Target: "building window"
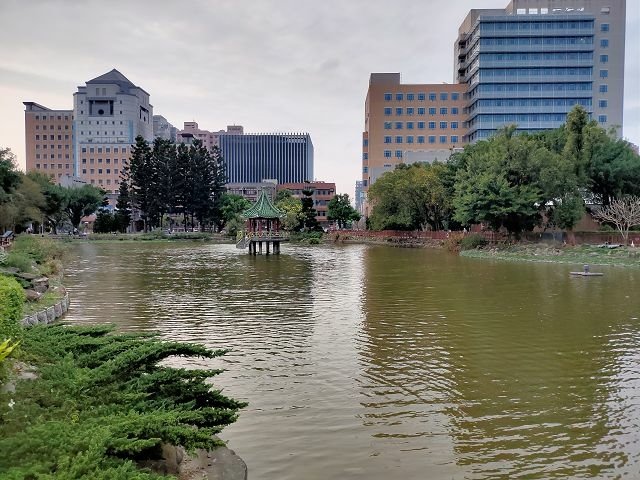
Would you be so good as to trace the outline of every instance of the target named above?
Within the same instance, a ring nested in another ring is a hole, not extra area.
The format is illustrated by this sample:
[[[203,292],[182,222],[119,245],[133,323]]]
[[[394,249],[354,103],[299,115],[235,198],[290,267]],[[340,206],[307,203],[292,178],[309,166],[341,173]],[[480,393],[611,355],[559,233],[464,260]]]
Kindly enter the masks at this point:
[[[451,136],[451,143],[453,144],[457,144],[458,142],[458,136]]]
[[[459,93],[453,92],[455,93],[451,93],[451,100],[454,101],[458,101],[459,99]]]
[[[396,136],[395,139],[395,143],[399,144],[403,143],[403,137],[401,136]]]
[[[420,107],[417,109],[418,115],[425,115],[426,110],[425,109],[424,107]]]
[[[399,116],[403,115],[403,108],[401,107],[397,107],[395,111],[396,115]]]
[[[368,160],[368,153],[366,152],[364,153],[363,154],[363,160]],[[107,173],[110,173],[109,169],[107,169]]]
[[[391,150],[384,150],[384,157],[387,158],[391,158]]]
[[[458,107],[452,107],[451,110],[451,114],[453,115],[457,115],[459,114],[459,110]]]
[[[403,129],[403,122],[395,122],[395,129]]]
[[[406,114],[409,115],[414,115],[414,108],[412,107],[408,107],[406,110]]]
[[[402,158],[402,150],[396,150],[395,153],[395,157],[398,158]]]
[[[425,122],[421,122],[423,121],[419,122],[418,121],[417,127],[418,125],[418,129],[424,129],[425,127]]]
[[[610,25],[607,23],[602,23],[600,27],[600,31],[605,32],[609,32],[610,28]]]
[[[448,111],[448,108],[446,107],[441,107],[440,110],[440,114],[443,115],[447,115]]]
[[[443,101],[449,100],[448,99],[448,93],[444,92],[440,93],[440,100]]]
[[[436,93],[431,92],[430,94],[429,92],[429,101],[436,101],[437,96]]]
[[[608,55],[600,55],[600,62],[603,63],[608,63]]]
[[[392,108],[388,107],[385,107],[384,110],[384,115],[386,116],[390,116],[392,113]]]
[[[392,127],[392,122],[384,122],[384,129],[386,130],[390,130]],[[115,152],[117,153],[117,148]]]
[[[599,115],[598,118],[598,122],[603,124],[606,123],[607,123],[607,116],[605,115]]]
[[[440,136],[439,139],[441,144],[446,144],[447,142],[447,136]]]
[[[366,166],[364,167],[363,168],[363,173],[368,173],[368,167]]]
[[[429,115],[435,115],[436,113],[436,108],[434,107],[430,107],[429,110]]]
[[[449,124],[445,121],[441,121],[439,125],[440,129],[447,129],[448,125]]]
[[[608,85],[606,84],[601,84],[599,87],[599,92],[602,93],[607,93],[608,91]]]
[[[458,127],[458,122],[456,121],[454,121],[450,123],[450,128],[453,129],[457,129]]]
[[[413,129],[414,127],[414,122],[407,122],[406,124],[406,128],[409,129]]]
[[[387,144],[393,143],[392,142],[392,137],[390,136],[385,136],[384,139],[384,143]]]
[[[601,39],[600,42],[600,47],[603,48],[608,48],[609,46],[609,40],[607,39]]]
[[[431,131],[432,130],[436,128],[436,122],[432,122],[434,121],[430,122],[429,122],[428,127]]]
[[[408,101],[414,101],[415,97],[414,93],[407,93],[406,97]]]
[[[436,137],[434,136],[429,136],[428,139],[428,143],[431,144],[435,144],[436,140]]]
[[[390,93],[385,93],[384,96],[384,100],[387,101],[391,101],[392,99],[392,94]]]
[[[599,108],[606,108],[608,107],[608,103],[607,100],[599,100],[598,104]]]
[[[406,143],[411,144],[415,143],[414,142],[414,137],[412,136],[407,136],[406,139]]]
[[[396,101],[402,101],[403,99],[403,94],[401,93],[396,93]]]
[[[426,96],[425,93],[418,93],[418,101],[425,101]]]
[[[608,78],[608,70],[600,70],[600,78]]]
[[[425,142],[425,137],[423,136],[418,136],[417,139],[417,143],[420,144],[424,144]]]

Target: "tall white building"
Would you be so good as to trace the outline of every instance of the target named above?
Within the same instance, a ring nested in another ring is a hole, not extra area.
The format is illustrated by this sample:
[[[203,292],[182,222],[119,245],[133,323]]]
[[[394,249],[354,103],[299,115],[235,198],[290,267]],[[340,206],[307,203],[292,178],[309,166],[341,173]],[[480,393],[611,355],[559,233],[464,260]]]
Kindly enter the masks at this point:
[[[109,72],[86,82],[86,86],[79,86],[74,96],[74,174],[110,193],[117,193],[119,186],[119,179],[122,166],[129,158],[131,147],[135,142],[136,136],[140,135],[150,142],[153,141],[153,108],[149,101],[149,93],[135,85],[114,68]]]

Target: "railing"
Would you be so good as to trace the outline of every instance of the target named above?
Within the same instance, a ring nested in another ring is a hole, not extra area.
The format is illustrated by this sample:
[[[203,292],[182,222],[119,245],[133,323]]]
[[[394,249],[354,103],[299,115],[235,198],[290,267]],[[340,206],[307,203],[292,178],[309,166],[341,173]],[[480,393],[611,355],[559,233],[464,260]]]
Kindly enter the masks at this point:
[[[330,233],[342,237],[350,237],[356,239],[385,240],[410,241],[411,240],[445,240],[453,236],[463,237],[472,234],[480,235],[491,243],[502,241],[504,236],[490,231],[471,232],[459,231],[446,231],[442,230],[436,231],[409,231],[387,230],[381,231],[359,230],[339,230]]]
[[[260,238],[269,239],[289,239],[289,232],[279,231],[260,231],[258,232],[241,232],[249,239],[262,239]]]

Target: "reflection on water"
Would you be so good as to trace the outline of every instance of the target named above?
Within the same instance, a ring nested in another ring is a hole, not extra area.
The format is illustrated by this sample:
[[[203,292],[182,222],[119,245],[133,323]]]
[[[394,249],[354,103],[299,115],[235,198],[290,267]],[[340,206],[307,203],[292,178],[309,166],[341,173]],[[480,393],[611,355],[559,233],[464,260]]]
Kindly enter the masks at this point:
[[[640,271],[608,268],[603,278],[569,278],[570,266],[500,263],[463,259],[437,251],[358,246],[303,249],[288,245],[280,257],[253,257],[228,245],[178,244],[86,244],[78,245],[66,279],[74,303],[67,322],[113,322],[124,330],[158,330],[164,338],[187,340],[232,349],[223,359],[198,363],[227,369],[216,381],[230,395],[250,402],[237,423],[224,430],[223,437],[249,464],[251,479],[407,478],[609,477],[640,472],[640,299]]]

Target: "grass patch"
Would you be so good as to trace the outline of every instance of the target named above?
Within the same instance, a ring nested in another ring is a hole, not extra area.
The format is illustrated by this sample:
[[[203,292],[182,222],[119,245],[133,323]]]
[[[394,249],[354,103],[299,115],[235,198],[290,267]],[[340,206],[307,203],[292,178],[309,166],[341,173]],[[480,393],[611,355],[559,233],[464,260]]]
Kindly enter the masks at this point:
[[[628,247],[613,249],[600,248],[588,245],[572,247],[555,247],[543,245],[514,245],[509,247],[499,248],[488,248],[464,251],[459,254],[464,257],[516,261],[540,262],[566,264],[616,265],[623,266],[640,267],[640,249]]]

